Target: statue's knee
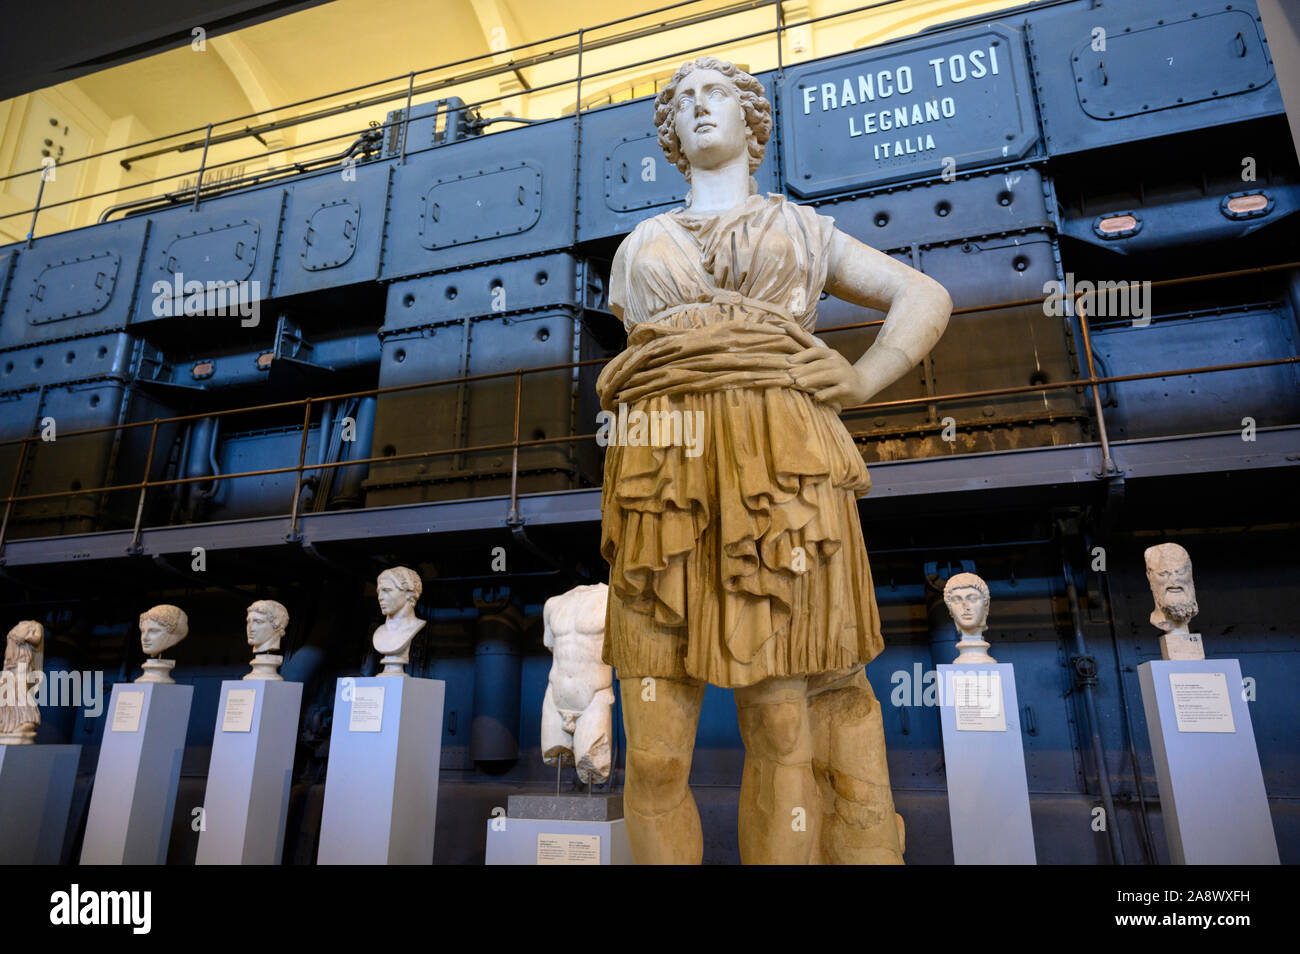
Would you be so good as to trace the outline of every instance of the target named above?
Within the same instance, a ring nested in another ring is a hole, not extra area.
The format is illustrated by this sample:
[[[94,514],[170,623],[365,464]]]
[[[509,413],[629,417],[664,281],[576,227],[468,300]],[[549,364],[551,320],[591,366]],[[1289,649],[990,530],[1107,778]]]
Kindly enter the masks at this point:
[[[811,757],[811,742],[806,703],[801,700],[746,705],[740,711],[740,720],[747,751],[756,756],[782,762],[806,760]]]
[[[679,803],[689,790],[688,783],[690,764],[690,754],[633,748],[627,750],[626,773],[626,796],[636,809],[649,813],[668,811]]]

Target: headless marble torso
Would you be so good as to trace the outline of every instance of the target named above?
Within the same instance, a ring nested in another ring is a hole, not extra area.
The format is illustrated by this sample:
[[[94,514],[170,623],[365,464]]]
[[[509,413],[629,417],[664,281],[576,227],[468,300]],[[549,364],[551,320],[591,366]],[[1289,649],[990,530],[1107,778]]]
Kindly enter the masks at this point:
[[[546,644],[552,651],[553,659],[549,680],[555,706],[567,717],[575,717],[587,708],[598,691],[612,685],[612,668],[601,661],[606,610],[605,584],[577,587],[560,597],[549,600],[544,608]]]

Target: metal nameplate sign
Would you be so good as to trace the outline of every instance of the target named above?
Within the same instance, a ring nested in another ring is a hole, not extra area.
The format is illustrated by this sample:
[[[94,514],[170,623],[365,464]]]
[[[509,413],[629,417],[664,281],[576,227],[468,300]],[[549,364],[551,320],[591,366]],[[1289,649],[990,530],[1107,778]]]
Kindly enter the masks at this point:
[[[962,33],[907,42],[872,52],[862,52],[790,70],[782,83],[781,118],[788,190],[809,197],[950,172],[958,174],[975,167],[1020,159],[1033,148],[1038,136],[1021,33],[1001,24],[990,24]]]

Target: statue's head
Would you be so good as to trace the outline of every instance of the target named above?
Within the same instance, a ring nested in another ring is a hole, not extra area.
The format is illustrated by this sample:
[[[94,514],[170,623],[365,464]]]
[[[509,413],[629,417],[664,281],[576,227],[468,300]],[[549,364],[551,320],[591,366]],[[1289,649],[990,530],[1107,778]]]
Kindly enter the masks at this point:
[[[1146,573],[1155,603],[1155,609],[1151,616],[1151,623],[1166,632],[1184,626],[1197,615],[1198,610],[1192,576],[1192,566],[1189,554],[1182,546],[1172,543],[1165,543],[1148,548],[1144,554]]]
[[[249,645],[253,647],[255,653],[260,653],[278,650],[289,620],[288,610],[280,603],[273,600],[258,600],[248,607],[246,615],[246,634]]]
[[[377,580],[377,595],[380,608],[386,617],[394,617],[407,606],[414,606],[422,592],[422,583],[418,574],[412,569],[399,566],[382,571]]]
[[[163,604],[153,607],[140,615],[139,620],[142,647],[146,655],[155,657],[184,639],[188,633],[188,620],[184,611],[173,605]]]
[[[970,573],[958,573],[949,578],[945,585],[943,595],[944,601],[961,635],[979,635],[985,628],[989,608],[990,596],[987,585],[978,575]]]
[[[20,664],[30,669],[36,668],[35,664],[42,654],[44,631],[41,623],[31,620],[19,621],[8,633],[4,656],[4,669],[13,671]]]
[[[761,163],[772,130],[771,106],[759,81],[733,64],[710,56],[705,56],[681,65],[655,99],[655,118],[659,143],[665,155],[690,182],[692,168],[717,168],[742,155],[748,155],[748,167],[751,177]],[[757,191],[757,185],[751,180],[751,191]]]

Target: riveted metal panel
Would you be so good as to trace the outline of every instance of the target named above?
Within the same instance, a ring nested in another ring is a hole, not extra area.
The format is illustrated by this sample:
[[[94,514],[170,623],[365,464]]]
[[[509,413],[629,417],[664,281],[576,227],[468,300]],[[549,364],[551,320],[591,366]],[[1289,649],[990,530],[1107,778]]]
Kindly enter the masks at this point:
[[[423,195],[420,222],[421,245],[430,250],[482,241],[525,232],[537,223],[541,210],[542,176],[539,166],[524,159],[487,169],[438,178]]]
[[[1027,37],[1048,154],[1055,155],[1169,135],[1183,131],[1226,124],[1284,112],[1257,9],[1250,0],[1227,3],[1189,3],[1184,0],[1149,0],[1145,2],[1051,8],[1028,16]]]
[[[152,214],[152,223],[142,278],[134,310],[134,321],[146,321],[182,313],[182,303],[176,296],[177,283],[189,282],[238,284],[232,291],[250,302],[270,297],[286,189],[274,188],[211,199],[196,212],[188,207]]]
[[[557,120],[476,138],[409,156],[405,165],[395,164],[385,227],[381,280],[409,277],[487,261],[556,250],[572,244],[574,225],[574,129],[572,120]]]
[[[107,252],[67,262],[49,264],[36,278],[29,296],[26,316],[29,324],[36,325],[94,314],[106,306],[114,293],[121,260],[117,253]]]
[[[378,273],[384,214],[391,163],[370,163],[348,170],[352,178],[345,178],[336,171],[296,181],[288,191],[279,264],[276,270],[274,292],[276,297],[298,294],[324,288],[374,281]]]
[[[300,257],[304,268],[314,271],[336,268],[347,263],[355,253],[360,219],[360,208],[349,199],[337,199],[325,202],[309,217]]]
[[[636,209],[684,202],[688,184],[680,175],[659,177],[659,167],[666,164],[659,145],[657,131],[638,137],[622,137],[623,141],[616,145],[605,159],[605,204],[615,212],[625,212]]]
[[[1165,377],[1114,384],[1107,392],[1107,422],[1113,439],[1150,437],[1204,431],[1235,430],[1243,427],[1243,417],[1251,417],[1258,428],[1289,423],[1300,419],[1300,370],[1292,364],[1219,373]],[[1230,311],[1140,319],[1093,319],[1092,341],[1102,374],[1117,375],[1289,357],[1298,353],[1294,321],[1285,309],[1234,309]],[[1098,304],[1107,296],[1097,295]]]
[[[939,174],[948,168],[955,172],[1025,157],[1036,146],[1038,133],[1021,31],[994,22],[972,29],[902,42],[802,66],[787,71],[782,87],[781,123],[787,188],[796,195],[810,197]]]
[[[109,223],[38,238],[31,249],[13,245],[7,255],[13,263],[0,326],[0,348],[15,347],[36,341],[82,335],[126,326],[149,227],[146,220],[137,219]],[[0,260],[0,279],[6,264]]]
[[[391,331],[467,318],[509,313],[551,306],[600,307],[603,302],[602,289],[584,289],[580,286],[587,271],[575,257],[567,253],[555,253],[480,266],[394,283],[388,287],[387,306],[381,336]]]
[[[833,217],[840,228],[874,248],[890,250],[969,237],[1052,227],[1053,221],[1047,207],[1042,176],[1034,168],[982,172],[948,182],[885,191],[866,196],[840,199],[816,204],[819,213]]]

